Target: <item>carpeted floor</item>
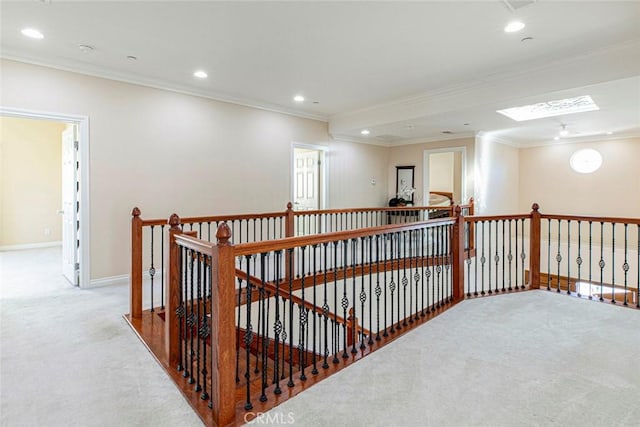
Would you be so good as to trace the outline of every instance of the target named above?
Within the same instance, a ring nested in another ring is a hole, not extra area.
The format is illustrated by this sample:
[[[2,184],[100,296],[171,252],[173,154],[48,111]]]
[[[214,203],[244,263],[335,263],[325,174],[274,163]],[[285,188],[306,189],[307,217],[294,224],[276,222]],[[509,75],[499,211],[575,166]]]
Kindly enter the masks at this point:
[[[549,426],[639,426],[640,418],[640,312],[540,291],[466,301],[397,341],[277,407],[254,424],[293,424],[303,426]],[[0,425],[5,426],[195,426],[201,423],[172,383],[121,318],[128,309],[128,287],[119,286],[82,290],[71,287],[60,277],[58,249],[0,253]]]

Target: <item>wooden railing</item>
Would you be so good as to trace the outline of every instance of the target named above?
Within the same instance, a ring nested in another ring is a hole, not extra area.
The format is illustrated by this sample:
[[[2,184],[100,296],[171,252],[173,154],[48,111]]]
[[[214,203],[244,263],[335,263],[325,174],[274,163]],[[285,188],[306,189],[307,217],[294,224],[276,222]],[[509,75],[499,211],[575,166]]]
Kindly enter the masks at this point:
[[[281,239],[287,237],[316,234],[337,231],[345,231],[394,223],[400,224],[423,220],[435,213],[440,217],[453,217],[453,206],[443,207],[416,206],[408,207],[337,209],[310,211],[294,211],[292,204],[288,203],[286,211],[255,214],[237,214],[179,218],[179,228],[184,231],[196,231],[200,239],[210,242],[215,239],[215,233],[220,224],[226,223],[230,230],[234,244]],[[168,273],[165,268],[169,230],[171,226],[168,219],[143,219],[139,208],[135,207],[132,211],[131,232],[131,263],[130,280],[131,284],[130,311],[132,316],[139,318],[144,307],[151,309],[164,309],[166,288],[166,277]],[[473,198],[468,205],[462,205],[463,214],[473,214],[474,210]],[[146,291],[143,290],[143,281],[147,282]]]
[[[454,209],[454,217],[236,244],[232,242],[232,230],[224,221],[217,226],[215,243],[196,237],[199,230],[184,230],[178,217],[172,215],[169,239],[169,287],[164,315],[166,353],[169,369],[177,369],[199,397],[190,400],[207,424],[230,425],[248,420],[247,415],[264,411],[361,358],[464,299],[541,288],[639,308],[640,219],[542,215],[536,203],[529,214],[490,216],[464,216],[461,206]]]

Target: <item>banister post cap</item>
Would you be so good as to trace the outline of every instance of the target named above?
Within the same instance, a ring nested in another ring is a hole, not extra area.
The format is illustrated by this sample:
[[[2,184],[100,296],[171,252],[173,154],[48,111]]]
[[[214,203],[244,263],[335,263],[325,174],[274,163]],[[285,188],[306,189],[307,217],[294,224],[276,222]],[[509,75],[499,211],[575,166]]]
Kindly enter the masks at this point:
[[[168,222],[171,227],[171,229],[177,229],[179,228],[180,220],[179,216],[175,213],[171,215]]]
[[[462,212],[462,209],[460,205],[456,205],[455,209],[454,209],[456,217],[461,216]]]
[[[532,210],[537,212],[539,209],[539,205],[537,203],[533,203],[532,208]]]
[[[139,217],[141,214],[141,212],[139,208],[138,207],[134,207],[131,214],[134,217]]]
[[[231,230],[225,221],[223,223],[219,225],[216,234],[217,242],[219,246],[229,245],[229,241],[232,235]]]
[[[287,210],[289,211],[293,209],[293,205],[292,202],[288,202],[287,205]]]

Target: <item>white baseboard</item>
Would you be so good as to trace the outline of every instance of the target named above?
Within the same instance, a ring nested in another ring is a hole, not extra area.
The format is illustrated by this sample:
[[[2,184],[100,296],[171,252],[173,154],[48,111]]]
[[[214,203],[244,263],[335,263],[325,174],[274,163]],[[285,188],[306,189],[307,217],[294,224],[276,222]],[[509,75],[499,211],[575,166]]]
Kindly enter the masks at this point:
[[[0,246],[0,251],[5,251],[22,250],[33,249],[53,247],[62,246],[62,241],[53,241],[55,242],[50,242],[34,243],[28,244],[10,245]]]
[[[127,274],[123,275],[113,276],[95,279],[91,279],[89,285],[85,286],[82,286],[82,288],[94,288],[114,285],[129,284],[130,282],[130,276]],[[161,277],[159,276],[163,274],[163,269],[157,269],[154,278],[159,282]],[[143,281],[147,281],[151,279],[148,271],[143,271]],[[155,288],[155,281],[154,286]]]
[[[119,275],[117,276],[113,276],[96,279],[91,279],[88,285],[82,287],[84,288],[94,288],[114,285],[129,284],[129,275]]]

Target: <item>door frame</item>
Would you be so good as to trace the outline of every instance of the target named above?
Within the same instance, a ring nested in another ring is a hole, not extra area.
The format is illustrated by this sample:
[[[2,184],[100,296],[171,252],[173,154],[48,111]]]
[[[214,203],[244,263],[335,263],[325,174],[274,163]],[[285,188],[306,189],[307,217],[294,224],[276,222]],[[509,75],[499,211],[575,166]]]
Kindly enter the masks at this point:
[[[455,147],[449,147],[425,150],[423,152],[423,204],[428,205],[430,191],[429,190],[429,157],[431,154],[451,152],[461,152],[461,203],[463,204],[467,202],[467,164],[466,146],[457,146]]]
[[[77,261],[80,266],[78,287],[87,289],[90,285],[90,212],[89,169],[90,165],[89,158],[89,117],[87,116],[31,110],[7,107],[0,106],[0,116],[29,119],[53,121],[76,124],[78,131],[78,159],[80,163],[80,172],[79,176],[80,188],[79,196],[82,206],[79,213],[80,221],[80,227],[78,231],[78,237],[80,248]]]
[[[314,150],[319,152],[320,160],[320,173],[321,177],[319,181],[320,187],[320,198],[319,209],[327,209],[328,181],[328,156],[326,155],[329,149],[328,146],[312,144],[292,142],[291,146],[290,163],[290,172],[289,176],[290,180],[290,203],[295,199],[294,188],[294,181],[295,149],[301,149]]]

